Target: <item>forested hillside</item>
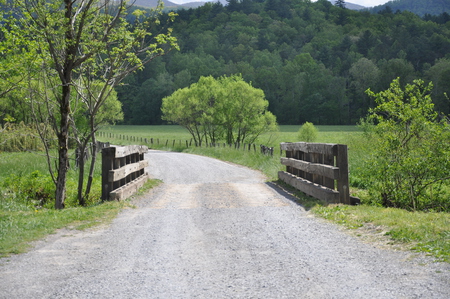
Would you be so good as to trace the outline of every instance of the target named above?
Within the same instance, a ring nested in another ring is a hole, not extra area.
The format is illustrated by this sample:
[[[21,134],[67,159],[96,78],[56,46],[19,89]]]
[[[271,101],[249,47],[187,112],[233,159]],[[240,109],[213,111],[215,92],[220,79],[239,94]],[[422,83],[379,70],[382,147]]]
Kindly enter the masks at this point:
[[[447,19],[437,16],[427,21],[410,12],[395,13],[387,11],[377,14],[355,11],[338,7],[325,0],[314,2],[294,0],[241,1],[231,0],[227,6],[216,3],[209,3],[196,9],[180,10],[174,25],[174,34],[178,39],[181,50],[159,59],[141,72],[128,79],[127,84],[119,89],[119,96],[124,105],[125,122],[131,124],[159,124],[161,99],[176,90],[196,82],[200,76],[241,73],[244,79],[255,87],[263,89],[270,104],[269,109],[274,113],[281,124],[300,124],[308,121],[317,124],[355,124],[373,104],[364,91],[370,87],[373,91],[386,90],[393,79],[400,77],[403,84],[417,78],[432,80],[435,86],[433,97],[437,108],[447,115],[450,111],[450,104],[444,93],[450,91],[450,23],[446,23]]]

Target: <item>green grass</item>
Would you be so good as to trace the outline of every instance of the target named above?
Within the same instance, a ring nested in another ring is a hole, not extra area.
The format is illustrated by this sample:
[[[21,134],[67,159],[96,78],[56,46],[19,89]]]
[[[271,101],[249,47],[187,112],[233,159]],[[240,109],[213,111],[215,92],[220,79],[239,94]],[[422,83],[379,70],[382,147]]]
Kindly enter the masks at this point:
[[[190,141],[191,136],[187,130],[180,126],[174,125],[162,125],[160,126],[113,126],[104,128],[101,132],[113,134],[113,138],[108,137],[98,137],[99,140],[119,145],[136,144],[146,144],[139,142],[141,138],[153,139],[153,144],[147,144],[150,148],[191,153],[208,156],[228,161],[246,166],[262,171],[269,179],[274,180],[277,178],[277,172],[285,168],[279,163],[280,153],[280,142],[298,142],[298,131],[301,126],[281,126],[278,132],[267,133],[260,136],[256,142],[256,154],[252,148],[251,152],[240,149],[218,147],[214,148],[202,147],[186,147],[186,140]],[[356,126],[317,126],[319,131],[317,142],[330,143],[340,143],[349,145],[349,162],[351,171],[353,171],[354,176],[358,175],[355,165],[362,164],[358,161],[362,160],[364,145],[360,142],[361,130]],[[263,144],[267,146],[274,147],[274,153],[273,157],[264,156],[259,153],[259,144]],[[124,139],[123,136],[133,136],[137,138],[137,141]],[[117,138],[119,134],[122,138]]]
[[[0,211],[0,257],[25,252],[29,247],[31,242],[37,240],[55,232],[58,228],[71,227],[77,229],[82,229],[103,223],[107,223],[113,219],[121,209],[124,203],[114,202],[108,202],[101,204],[84,208],[68,208],[61,210],[46,209],[30,211]]]
[[[48,171],[47,164],[45,158],[44,153],[37,153],[9,152],[0,152],[0,182],[10,175],[14,174],[19,176],[31,173],[34,171],[46,172]]]
[[[312,210],[315,214],[331,221],[342,225],[350,229],[355,229],[369,225],[377,227],[382,231],[384,236],[393,241],[401,243],[410,249],[426,253],[437,258],[442,261],[450,262],[450,213],[418,212],[410,212],[402,209],[386,208],[363,205],[361,206],[352,206],[334,205],[325,207],[316,206]]]
[[[98,196],[90,201],[90,207],[78,207],[76,201],[76,194],[78,174],[77,170],[70,170],[68,174],[66,209],[59,211],[53,209],[53,202],[49,202],[44,206],[37,206],[35,202],[27,198],[27,194],[35,192],[31,190],[23,190],[23,192],[12,193],[4,184],[8,182],[10,187],[24,186],[19,181],[29,182],[30,174],[39,172],[52,187],[53,185],[48,174],[47,162],[43,153],[20,152],[14,153],[0,152],[0,257],[26,251],[31,241],[37,240],[61,228],[68,227],[76,229],[83,229],[103,223],[107,223],[112,220],[127,202],[109,202],[101,203],[99,198],[100,190],[100,175],[101,163],[96,164],[96,178],[93,187],[93,196]],[[149,180],[141,190],[147,190],[157,184],[158,180]],[[43,181],[39,181],[35,186],[42,187]]]
[[[100,203],[87,207],[78,207],[66,208],[62,210],[46,209],[33,209],[25,208],[21,210],[0,209],[0,257],[4,257],[13,254],[24,253],[30,246],[30,242],[40,239],[49,234],[55,233],[56,229],[67,228],[81,230],[100,225],[109,223],[113,220],[123,207],[130,206],[129,201],[120,201],[122,202],[115,201]],[[134,197],[139,196],[160,183],[160,180],[148,180]]]

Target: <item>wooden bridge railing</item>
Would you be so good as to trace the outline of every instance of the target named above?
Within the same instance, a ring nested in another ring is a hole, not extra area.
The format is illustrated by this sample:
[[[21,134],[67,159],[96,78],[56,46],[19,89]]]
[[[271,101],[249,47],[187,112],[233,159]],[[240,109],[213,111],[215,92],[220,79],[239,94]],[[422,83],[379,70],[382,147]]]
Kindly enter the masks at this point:
[[[297,143],[280,143],[281,151],[286,151],[286,157],[281,157],[281,163],[286,166],[286,171],[280,171],[278,174],[279,179],[308,195],[329,203],[338,203],[351,204],[358,199],[350,197],[349,190],[348,161],[347,146],[342,144],[326,144],[299,142]]]
[[[119,147],[110,147],[102,149],[102,200],[122,200],[127,198],[137,191],[148,179],[148,175],[145,171],[145,169],[148,165],[148,161],[144,159],[144,155],[148,150],[147,146],[135,145]]]

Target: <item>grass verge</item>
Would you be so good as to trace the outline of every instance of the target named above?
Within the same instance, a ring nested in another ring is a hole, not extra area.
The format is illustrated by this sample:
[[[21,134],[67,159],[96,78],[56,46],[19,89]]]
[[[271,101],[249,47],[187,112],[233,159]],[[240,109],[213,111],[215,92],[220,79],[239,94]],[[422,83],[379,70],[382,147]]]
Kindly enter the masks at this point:
[[[120,202],[106,202],[104,203],[84,208],[69,208],[62,210],[44,209],[32,211],[0,211],[0,257],[4,257],[13,254],[24,253],[30,246],[30,242],[40,239],[49,234],[53,233],[58,229],[69,227],[76,229],[85,229],[93,226],[110,222],[118,213],[124,204]]]
[[[407,249],[425,253],[436,258],[440,261],[450,262],[450,213],[422,212],[411,212],[401,209],[377,207],[364,205],[357,206],[331,205],[329,206],[315,206],[311,210],[314,214],[351,229],[355,229],[357,235],[365,234],[380,235],[386,245],[394,245],[398,244]]]
[[[99,203],[88,207],[77,207],[67,208],[63,210],[46,209],[32,210],[0,210],[0,257],[4,257],[25,252],[31,247],[30,243],[40,239],[49,234],[55,233],[57,229],[68,228],[82,230],[96,226],[110,223],[124,207],[129,206],[129,200],[119,202],[115,201]],[[160,180],[148,180],[135,196],[141,195],[158,184]]]

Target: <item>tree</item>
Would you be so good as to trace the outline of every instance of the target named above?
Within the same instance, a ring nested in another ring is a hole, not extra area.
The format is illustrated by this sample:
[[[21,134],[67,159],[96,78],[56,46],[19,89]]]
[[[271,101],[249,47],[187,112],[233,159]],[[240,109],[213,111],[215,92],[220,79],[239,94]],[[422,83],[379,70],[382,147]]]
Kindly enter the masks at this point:
[[[335,6],[340,8],[344,9],[346,8],[345,3],[345,1],[343,0],[336,0],[335,2]]]
[[[353,64],[349,71],[349,73],[352,79],[350,85],[351,89],[353,92],[353,100],[350,109],[352,110],[351,113],[358,119],[366,114],[369,108],[373,108],[373,103],[370,102],[371,98],[367,96],[365,92],[369,87],[373,90],[377,88],[380,72],[378,68],[373,61],[363,57]]]
[[[449,84],[450,80],[450,59],[441,59],[426,72],[426,76],[432,81],[434,85],[433,94],[433,100],[437,111],[439,111],[448,115],[450,112],[450,99],[447,97],[450,93],[450,88]]]
[[[261,133],[277,129],[275,115],[267,111],[268,101],[264,99],[264,94],[262,90],[253,87],[244,81],[241,76],[234,75],[229,77],[224,76],[217,79],[210,77],[201,77],[199,81],[186,88],[177,90],[170,96],[163,99],[161,108],[164,120],[180,124],[188,130],[196,143],[201,145],[203,141],[215,143],[222,139],[229,144],[235,143],[254,142]]]
[[[317,129],[313,124],[314,123],[306,122],[305,122],[301,127],[298,132],[298,136],[301,141],[308,142],[314,142],[316,139],[318,134],[318,130]]]
[[[177,48],[176,39],[171,36],[171,29],[166,33],[152,34],[150,29],[153,24],[159,26],[158,15],[162,8],[161,1],[152,18],[146,18],[141,10],[133,11],[137,21],[132,26],[125,20],[127,1],[123,0],[114,1],[96,0],[77,1],[69,0],[48,1],[44,0],[20,0],[6,3],[12,14],[21,17],[11,19],[11,24],[21,28],[15,37],[25,38],[31,45],[35,45],[42,70],[40,81],[46,85],[46,91],[41,94],[48,114],[48,120],[52,125],[56,136],[58,155],[55,176],[52,170],[52,163],[48,163],[56,186],[55,201],[55,208],[60,209],[64,208],[66,188],[66,178],[69,165],[69,148],[70,128],[74,118],[72,109],[74,89],[80,95],[85,94],[89,99],[89,120],[92,130],[88,136],[95,142],[96,122],[95,118],[106,101],[113,87],[120,83],[128,74],[141,68],[157,56],[164,54],[168,49]],[[88,87],[97,79],[104,85],[94,93]],[[174,14],[169,14],[169,20],[173,20]],[[80,80],[84,80],[84,84],[79,84]],[[57,78],[49,80],[45,78]],[[48,151],[48,161],[50,156]]]
[[[372,202],[389,207],[404,208],[410,210],[450,210],[450,202],[442,194],[442,187],[450,178],[450,162],[448,158],[450,151],[448,140],[450,136],[450,128],[447,119],[440,120],[434,109],[430,94],[432,89],[432,84],[427,85],[421,80],[416,80],[411,84],[407,84],[403,90],[397,77],[391,84],[390,89],[377,93],[368,90],[368,94],[375,99],[377,106],[369,110],[369,114],[364,121],[367,135],[367,142],[371,142],[372,154],[367,162],[367,180],[372,198]]]
[[[95,133],[101,125],[109,123],[114,123],[123,119],[122,105],[117,99],[117,94],[113,87],[100,81],[95,81],[91,82],[82,76],[75,86],[76,90],[76,95],[72,96],[74,100],[71,104],[72,117],[70,122],[72,131],[71,138],[75,140],[78,154],[76,162],[79,170],[78,191],[77,195],[79,204],[84,206],[89,196],[93,180],[94,168],[96,160],[97,146],[95,138]],[[92,152],[91,163],[88,175],[87,185],[84,190],[85,158],[85,153],[89,150],[88,145],[92,140]],[[101,105],[98,104],[101,100]]]

